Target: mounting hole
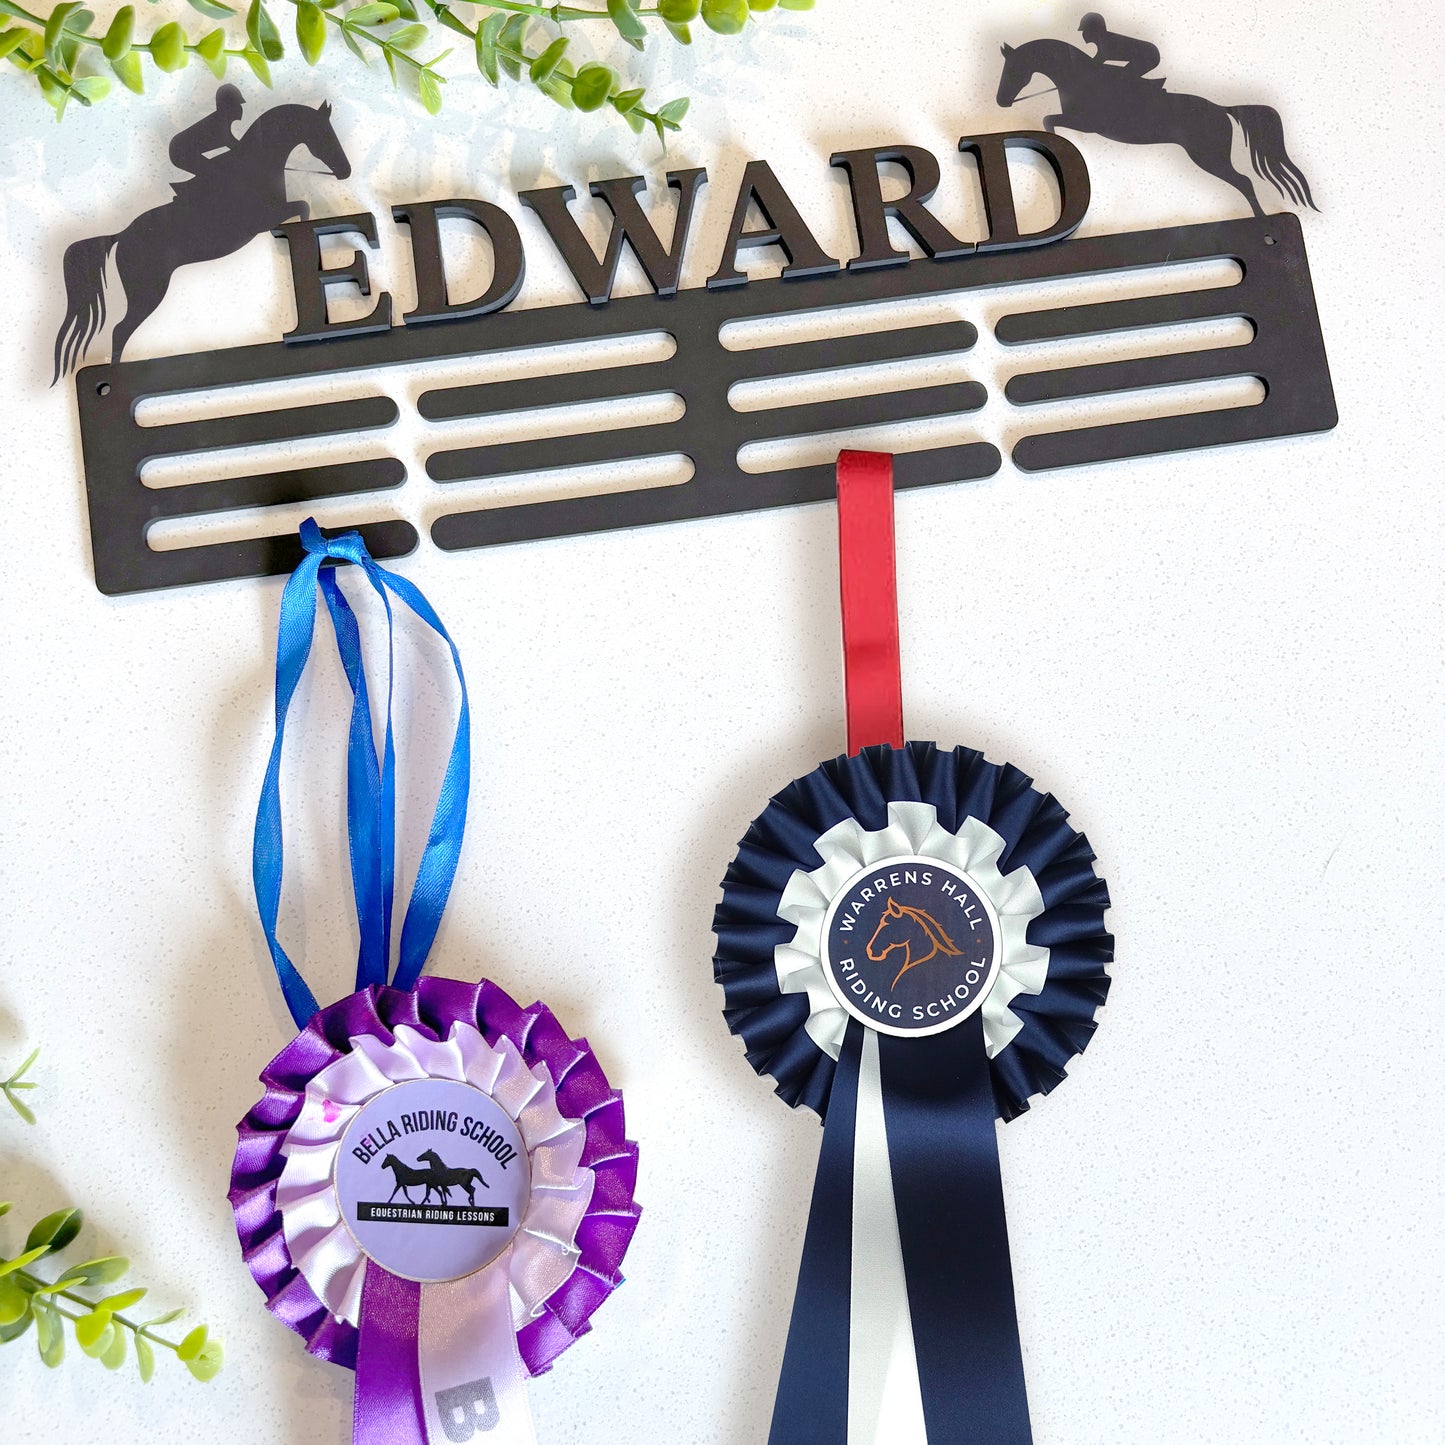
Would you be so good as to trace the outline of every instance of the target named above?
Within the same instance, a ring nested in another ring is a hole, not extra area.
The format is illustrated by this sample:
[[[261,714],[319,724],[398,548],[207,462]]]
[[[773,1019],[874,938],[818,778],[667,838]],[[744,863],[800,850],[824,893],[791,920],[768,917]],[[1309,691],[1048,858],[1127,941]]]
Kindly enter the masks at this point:
[[[1264,244],[1271,246],[1276,245],[1275,237],[1268,235],[1264,237]]]
[[[109,396],[111,389],[111,385],[107,382],[102,382],[97,385],[96,391],[98,395],[102,397]]]

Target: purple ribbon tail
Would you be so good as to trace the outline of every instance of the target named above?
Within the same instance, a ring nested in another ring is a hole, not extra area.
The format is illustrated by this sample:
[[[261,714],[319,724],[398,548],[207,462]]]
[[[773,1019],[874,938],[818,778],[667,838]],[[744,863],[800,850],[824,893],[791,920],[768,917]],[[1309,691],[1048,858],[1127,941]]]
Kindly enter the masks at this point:
[[[421,1284],[399,1278],[369,1261],[366,1265],[362,1293],[358,1351],[355,1378],[353,1445],[427,1445],[422,1405],[418,1349]]]

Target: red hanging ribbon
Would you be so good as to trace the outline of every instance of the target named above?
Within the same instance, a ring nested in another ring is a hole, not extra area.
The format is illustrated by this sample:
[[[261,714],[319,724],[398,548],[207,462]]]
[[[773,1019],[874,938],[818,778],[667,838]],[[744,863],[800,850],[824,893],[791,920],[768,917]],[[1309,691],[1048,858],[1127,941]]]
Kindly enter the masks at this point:
[[[848,748],[850,755],[875,743],[902,747],[903,729],[895,559],[892,458],[890,454],[844,450],[837,462],[840,568]]]

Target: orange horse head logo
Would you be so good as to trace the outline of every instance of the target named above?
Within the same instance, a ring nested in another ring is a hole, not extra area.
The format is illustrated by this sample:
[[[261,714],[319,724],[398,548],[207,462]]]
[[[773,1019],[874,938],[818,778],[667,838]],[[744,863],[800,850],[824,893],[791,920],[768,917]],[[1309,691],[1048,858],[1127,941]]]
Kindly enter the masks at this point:
[[[890,953],[900,948],[904,950],[904,961],[889,988],[893,988],[907,971],[940,955],[960,956],[962,951],[957,948],[941,926],[927,913],[921,909],[900,903],[891,898],[867,947],[867,956],[870,961],[881,962]]]

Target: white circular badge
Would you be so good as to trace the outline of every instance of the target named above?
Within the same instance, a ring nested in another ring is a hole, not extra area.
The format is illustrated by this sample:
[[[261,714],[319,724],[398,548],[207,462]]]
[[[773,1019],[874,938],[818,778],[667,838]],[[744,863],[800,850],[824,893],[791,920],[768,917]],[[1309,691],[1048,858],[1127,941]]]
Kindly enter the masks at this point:
[[[460,1279],[486,1266],[506,1249],[520,1226],[530,1195],[530,1166],[523,1140],[511,1117],[485,1093],[467,1083],[443,1079],[423,1079],[392,1085],[366,1103],[348,1126],[337,1156],[334,1183],[342,1217],[362,1251],[381,1267],[402,1278],[427,1283]]]

